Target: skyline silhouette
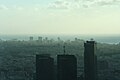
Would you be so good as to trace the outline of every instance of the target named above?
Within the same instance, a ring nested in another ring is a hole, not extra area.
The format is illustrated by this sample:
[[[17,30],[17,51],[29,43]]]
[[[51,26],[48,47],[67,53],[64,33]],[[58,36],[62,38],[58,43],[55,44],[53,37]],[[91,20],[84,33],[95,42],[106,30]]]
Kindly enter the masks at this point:
[[[40,60],[36,61],[36,55],[49,54],[52,56],[50,56],[53,60],[54,58],[54,79],[57,79],[57,55],[65,55],[65,56],[69,55],[73,55],[76,57],[77,61],[77,67],[76,69],[74,68],[75,71],[77,68],[77,80],[83,80],[84,78],[84,53],[85,49],[84,44],[85,43],[87,42],[78,38],[75,38],[72,40],[65,41],[65,45],[64,42],[60,37],[56,38],[59,40],[52,40],[51,42],[49,38],[44,38],[38,37],[38,39],[34,40],[34,38],[31,39],[26,41],[18,41],[14,40],[8,41],[0,41],[0,63],[0,79],[5,80],[9,80],[7,79],[14,80],[18,80],[16,79],[24,80],[22,79],[36,80],[36,62],[40,62],[38,61]],[[106,79],[111,80],[119,80],[119,61],[120,53],[119,55],[120,49],[120,44],[111,44],[101,43],[97,43],[97,49],[95,52],[97,56],[93,57],[94,56],[90,57],[93,59],[87,61],[88,62],[91,64],[87,65],[90,66],[91,65],[96,67],[89,69],[92,71],[93,69],[97,69],[97,72],[95,71],[98,75],[96,75],[98,80],[102,80]],[[92,54],[91,51],[91,50],[95,48],[93,46],[90,50],[89,48],[92,46],[89,46],[86,50],[88,49],[87,53],[90,54],[88,53]],[[96,64],[97,62],[97,66],[93,64],[92,64],[93,61]],[[70,64],[66,62],[66,66],[67,66],[67,64],[71,66]],[[44,66],[42,70],[43,70],[46,68]],[[69,61],[70,60],[66,58],[68,61],[69,63]],[[66,68],[65,71],[68,69],[70,68]],[[73,61],[73,59],[70,59],[71,60]],[[76,61],[75,64],[73,65],[76,65]],[[93,60],[92,63],[91,60],[92,60]],[[93,39],[92,40],[94,43]],[[44,75],[47,73],[43,74]],[[50,55],[46,55],[48,56]],[[47,63],[46,61],[45,63]],[[50,66],[49,64],[48,66]],[[64,71],[64,67],[63,68]],[[46,71],[48,70],[44,70]],[[46,76],[45,78],[47,78]],[[49,59],[48,60],[49,62]],[[38,66],[39,68],[39,65]]]

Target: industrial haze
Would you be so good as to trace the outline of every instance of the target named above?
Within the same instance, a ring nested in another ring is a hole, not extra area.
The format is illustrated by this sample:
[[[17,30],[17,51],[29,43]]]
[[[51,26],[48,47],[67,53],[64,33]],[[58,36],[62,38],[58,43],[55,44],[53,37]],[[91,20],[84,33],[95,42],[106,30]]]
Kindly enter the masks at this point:
[[[55,66],[56,64],[56,55],[60,55],[64,53],[64,47],[63,47],[65,44],[65,54],[70,55],[75,55],[77,59],[77,76],[79,80],[82,80],[84,75],[83,72],[84,74],[84,42],[86,42],[82,39],[76,38],[72,40],[69,40],[63,41],[59,36],[57,40],[51,39],[47,38],[49,37],[41,38],[43,37],[38,37],[38,39],[34,40],[35,39],[31,36],[29,40],[25,41],[17,40],[0,41],[0,74],[1,72],[0,76],[1,80],[9,80],[7,79],[14,80],[23,80],[21,79],[27,80],[25,79],[33,80],[35,79],[36,69],[35,65],[36,63],[35,58],[36,54],[50,54],[55,60]],[[106,79],[111,80],[119,80],[120,78],[119,72],[120,66],[120,58],[119,60],[120,54],[119,55],[120,49],[120,45],[119,43],[115,44],[99,43],[98,41],[97,45],[97,49],[96,53],[97,57],[98,80],[102,80]]]

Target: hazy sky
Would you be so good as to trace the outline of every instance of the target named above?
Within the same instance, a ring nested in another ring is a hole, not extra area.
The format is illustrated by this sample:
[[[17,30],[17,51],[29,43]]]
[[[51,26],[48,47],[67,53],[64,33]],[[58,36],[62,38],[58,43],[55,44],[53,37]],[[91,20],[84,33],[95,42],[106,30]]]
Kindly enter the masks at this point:
[[[46,33],[53,34],[97,34],[120,34],[120,0],[0,0],[0,34],[48,34]]]

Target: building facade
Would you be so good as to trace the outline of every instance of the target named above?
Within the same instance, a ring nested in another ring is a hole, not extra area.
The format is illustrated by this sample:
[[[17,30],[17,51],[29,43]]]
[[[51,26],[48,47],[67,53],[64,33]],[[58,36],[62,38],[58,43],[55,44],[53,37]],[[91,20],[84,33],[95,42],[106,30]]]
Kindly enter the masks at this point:
[[[54,59],[52,58],[48,55],[36,55],[36,80],[54,80]]]
[[[96,51],[96,45],[95,41],[86,41],[84,44],[84,76],[85,80],[96,80],[97,78],[97,56],[95,55]]]
[[[57,76],[58,80],[77,80],[77,60],[75,56],[73,55],[58,55],[57,58]]]

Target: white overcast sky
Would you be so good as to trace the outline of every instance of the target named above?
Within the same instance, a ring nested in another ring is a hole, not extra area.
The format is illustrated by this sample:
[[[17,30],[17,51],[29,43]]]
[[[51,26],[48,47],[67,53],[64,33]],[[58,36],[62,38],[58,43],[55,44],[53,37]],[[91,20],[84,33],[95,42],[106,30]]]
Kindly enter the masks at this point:
[[[120,34],[120,0],[0,0],[0,34]]]

